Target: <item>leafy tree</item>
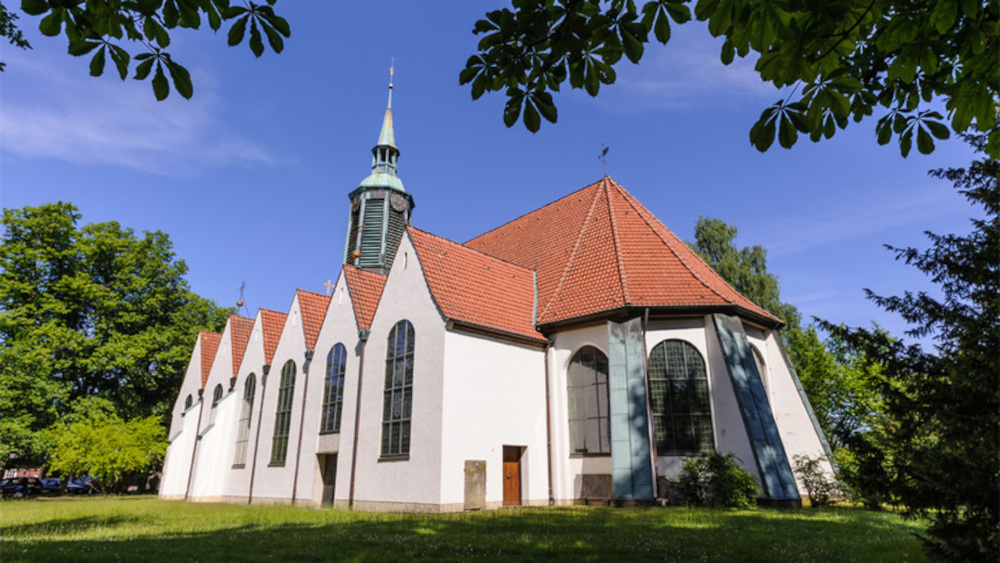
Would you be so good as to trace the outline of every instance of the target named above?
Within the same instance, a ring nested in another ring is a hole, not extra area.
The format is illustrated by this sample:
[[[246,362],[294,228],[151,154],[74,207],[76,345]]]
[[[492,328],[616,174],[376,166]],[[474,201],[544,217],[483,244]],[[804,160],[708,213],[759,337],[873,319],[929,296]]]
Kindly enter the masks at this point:
[[[886,427],[886,441],[893,477],[888,486],[912,515],[926,516],[931,522],[925,544],[933,556],[946,561],[994,560],[1000,551],[1000,519],[997,500],[1000,496],[1000,356],[997,352],[1000,341],[1000,161],[984,157],[965,168],[931,171],[932,176],[948,179],[972,203],[985,209],[985,217],[972,220],[973,231],[966,235],[926,233],[932,244],[928,250],[889,247],[898,258],[926,273],[939,286],[940,295],[907,292],[900,296],[878,296],[868,290],[868,297],[887,311],[898,313],[913,326],[908,335],[933,338],[937,349],[930,353],[918,345],[893,340],[878,331],[825,326],[849,344],[881,362],[891,384],[884,386],[885,408],[891,422]],[[980,152],[985,149],[986,140],[981,136],[969,139]]]
[[[64,475],[82,476],[87,475],[96,479],[96,484],[104,494],[123,490],[125,477],[131,474],[144,474],[156,469],[160,466],[167,447],[165,431],[157,415],[125,421],[116,414],[113,403],[99,397],[88,397],[76,401],[72,412],[61,421],[48,428],[45,433],[51,442],[49,462],[49,468]]]
[[[690,245],[708,264],[738,291],[753,302],[784,320],[789,332],[798,329],[801,317],[795,306],[780,302],[778,279],[767,271],[766,258],[766,250],[759,245],[737,248],[735,244],[737,228],[715,218],[700,216],[695,228],[695,242]]]
[[[290,28],[286,20],[274,13],[273,6],[277,0],[267,0],[267,6],[248,1],[242,6],[230,6],[229,0],[135,0],[131,1],[83,0],[21,0],[21,11],[32,16],[40,16],[39,29],[44,36],[66,36],[69,53],[74,56],[91,55],[90,73],[93,77],[102,75],[109,57],[123,81],[132,68],[136,80],[146,80],[152,72],[151,84],[156,100],[163,100],[170,94],[167,72],[176,91],[186,99],[193,95],[193,85],[188,70],[173,59],[167,49],[171,43],[170,31],[178,28],[199,29],[204,18],[212,30],[218,31],[224,22],[231,22],[227,36],[228,44],[234,46],[244,41],[249,26],[249,47],[257,58],[265,51],[263,36],[276,53],[283,51],[284,39],[290,36]],[[8,38],[11,43],[22,48],[30,48],[14,22],[18,18],[0,2],[0,35]]]
[[[683,24],[694,18],[706,22],[710,35],[724,38],[720,54],[723,64],[754,53],[760,78],[778,88],[791,87],[788,96],[764,111],[750,132],[750,142],[761,151],[769,149],[776,135],[782,147],[791,148],[802,132],[815,142],[880,111],[875,131],[880,145],[897,138],[902,156],[909,154],[915,140],[920,153],[931,153],[936,139],[948,139],[950,132],[935,104],[943,100],[953,132],[990,131],[988,154],[1000,158],[1000,132],[996,125],[996,105],[1000,99],[1000,3],[982,0],[940,0],[936,2],[912,2],[900,0],[828,0],[823,2],[746,0],[650,0],[639,5],[631,0],[512,0],[512,9],[493,10],[475,24],[473,32],[481,36],[477,53],[469,58],[459,80],[470,85],[473,100],[492,90],[505,92],[504,122],[510,127],[521,117],[529,131],[538,131],[542,117],[553,123],[558,117],[552,95],[566,83],[595,97],[602,86],[616,82],[615,66],[625,58],[636,64],[642,59],[647,42],[669,43],[672,23]]]
[[[176,260],[168,237],[161,232],[145,233],[141,238],[114,222],[76,226],[81,216],[69,202],[2,211],[4,232],[0,240],[0,458],[5,464],[11,452],[18,452],[24,461],[40,459],[45,450],[44,438],[37,434],[69,411],[69,403],[78,398],[98,395],[113,404],[117,414],[127,419],[168,414],[198,330],[220,330],[229,311],[192,293],[183,277],[188,269],[182,260]]]

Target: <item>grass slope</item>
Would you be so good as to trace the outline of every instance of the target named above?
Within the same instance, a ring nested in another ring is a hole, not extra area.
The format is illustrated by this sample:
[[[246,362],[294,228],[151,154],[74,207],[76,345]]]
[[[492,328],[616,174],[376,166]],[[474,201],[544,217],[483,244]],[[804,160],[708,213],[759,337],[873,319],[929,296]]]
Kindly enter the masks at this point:
[[[920,526],[890,513],[871,513],[856,509],[711,511],[706,509],[569,507],[541,509],[516,509],[448,515],[369,514],[285,506],[248,506],[182,503],[135,497],[127,498],[8,501],[0,502],[0,561],[198,561],[398,561],[420,559],[431,561],[506,560],[600,561],[627,560],[750,562],[925,562],[915,535]]]

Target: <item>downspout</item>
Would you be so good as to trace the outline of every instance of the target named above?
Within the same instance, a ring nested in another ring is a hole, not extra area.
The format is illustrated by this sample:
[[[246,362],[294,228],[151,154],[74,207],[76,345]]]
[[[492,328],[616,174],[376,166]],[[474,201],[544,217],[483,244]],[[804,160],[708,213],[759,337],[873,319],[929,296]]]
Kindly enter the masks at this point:
[[[553,482],[553,466],[552,443],[551,420],[550,391],[550,383],[549,352],[552,345],[551,339],[546,345],[544,351],[545,375],[546,426],[547,451],[548,467],[548,502],[549,506],[555,505]]]
[[[255,436],[255,443],[254,454],[252,462],[250,484],[248,494],[248,504],[252,503],[255,474],[257,463],[257,458],[259,450],[259,441],[261,426],[264,401],[266,389],[266,383],[271,364],[266,364],[262,366],[261,389],[261,396],[260,407],[258,410],[258,419],[257,430]]]
[[[183,500],[188,500],[191,488],[191,484],[194,469],[198,443],[200,439],[200,428],[204,406],[203,398],[204,388],[200,388],[198,392],[199,401],[200,405],[197,423],[195,430],[195,436],[192,451],[192,455],[190,464],[188,478],[184,498]]]
[[[354,434],[352,446],[351,471],[348,508],[353,510],[355,491],[355,486],[356,464],[358,448],[361,401],[362,386],[366,345],[370,334],[370,330],[367,329],[359,331],[359,337],[361,348],[359,362],[357,392],[354,428]]]
[[[304,377],[302,406],[300,420],[300,430],[298,440],[296,458],[293,477],[293,485],[292,504],[294,504],[297,496],[297,485],[300,463],[304,430],[304,422],[306,403],[308,395],[308,377],[309,369],[314,353],[313,349],[305,350],[305,361],[303,365],[303,373]]]
[[[651,394],[649,372],[649,355],[647,347],[647,335],[649,319],[649,308],[647,307],[644,312],[642,330],[644,361],[644,379],[646,391],[646,403],[648,427],[648,432],[651,448],[652,476],[652,485],[654,500],[658,498],[657,451],[655,436],[655,428],[651,400]]]

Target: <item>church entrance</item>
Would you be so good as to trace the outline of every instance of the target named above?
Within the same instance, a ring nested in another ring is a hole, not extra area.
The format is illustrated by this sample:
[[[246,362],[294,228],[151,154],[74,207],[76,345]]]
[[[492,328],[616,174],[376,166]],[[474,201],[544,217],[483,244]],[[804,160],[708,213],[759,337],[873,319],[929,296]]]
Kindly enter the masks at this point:
[[[335,482],[338,454],[320,455],[320,467],[323,485],[322,497],[321,501],[322,505],[332,505],[334,501]]]
[[[503,474],[504,478],[503,493],[503,506],[517,506],[521,505],[521,460],[523,448],[516,446],[503,446]]]

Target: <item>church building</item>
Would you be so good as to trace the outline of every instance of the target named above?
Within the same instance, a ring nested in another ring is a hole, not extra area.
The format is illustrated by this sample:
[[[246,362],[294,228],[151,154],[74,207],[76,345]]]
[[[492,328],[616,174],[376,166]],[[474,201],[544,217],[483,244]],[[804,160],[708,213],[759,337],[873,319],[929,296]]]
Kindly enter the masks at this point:
[[[330,296],[297,289],[286,312],[260,309],[254,319],[232,315],[221,334],[200,333],[173,410],[160,497],[204,502],[297,503],[383,511],[449,512],[516,505],[539,506],[593,502],[621,504],[650,503],[666,495],[685,458],[705,451],[732,452],[759,483],[764,504],[798,506],[806,492],[791,468],[794,456],[825,456],[829,449],[781,343],[781,320],[742,296],[619,184],[608,176],[462,244],[411,226],[414,199],[399,179],[389,86],[389,103],[373,154],[371,172],[349,196],[349,223],[342,266]]]

